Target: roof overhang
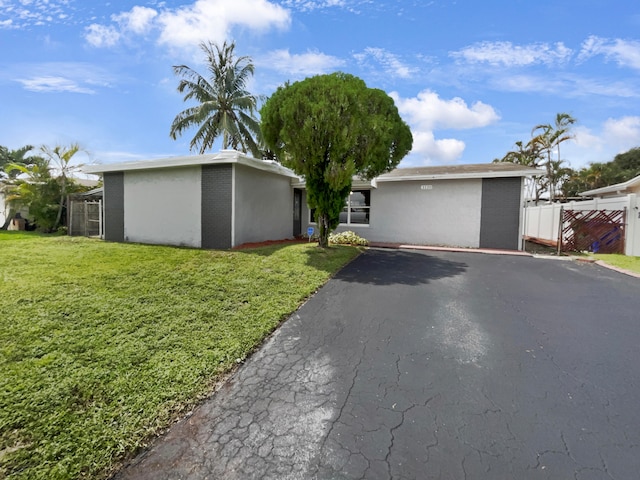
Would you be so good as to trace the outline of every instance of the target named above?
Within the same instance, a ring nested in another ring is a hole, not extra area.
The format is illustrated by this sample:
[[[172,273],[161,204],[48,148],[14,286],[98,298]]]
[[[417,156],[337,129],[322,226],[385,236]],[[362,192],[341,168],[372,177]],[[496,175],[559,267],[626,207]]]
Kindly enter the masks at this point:
[[[625,182],[620,183],[613,185],[608,186],[579,193],[580,196],[595,196],[611,194],[618,195],[625,195],[630,187],[633,187],[640,184],[640,175]]]
[[[493,163],[475,164],[465,164],[438,166],[426,166],[402,168],[396,169],[377,177],[376,182],[420,181],[496,178],[512,178],[533,177],[544,175],[544,171],[536,168],[519,165],[508,162],[491,162]]]
[[[271,160],[259,160],[236,151],[232,150],[224,150],[218,153],[212,154],[182,156],[148,160],[109,164],[85,166],[83,169],[83,173],[100,174],[118,172],[149,170],[175,168],[205,165],[228,164],[238,164],[292,178],[299,178],[294,172]]]

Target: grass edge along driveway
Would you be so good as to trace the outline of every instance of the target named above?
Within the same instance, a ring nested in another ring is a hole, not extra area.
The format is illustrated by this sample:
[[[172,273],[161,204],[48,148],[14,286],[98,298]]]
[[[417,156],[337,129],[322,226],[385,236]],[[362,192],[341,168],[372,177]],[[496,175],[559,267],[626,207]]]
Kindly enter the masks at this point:
[[[126,458],[201,400],[222,376],[249,355],[276,326],[344,265],[360,253],[353,247],[334,247],[323,251],[312,244],[277,245],[241,251],[214,251],[131,244],[109,243],[82,238],[29,236],[0,232],[0,294],[3,304],[0,319],[0,479],[55,479],[106,478]]]

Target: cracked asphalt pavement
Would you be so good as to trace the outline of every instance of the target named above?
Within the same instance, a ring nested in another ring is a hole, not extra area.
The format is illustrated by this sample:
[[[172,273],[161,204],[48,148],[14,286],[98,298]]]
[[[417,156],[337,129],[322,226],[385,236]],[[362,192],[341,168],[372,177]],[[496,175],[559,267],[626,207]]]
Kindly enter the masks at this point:
[[[371,249],[352,262],[286,321],[222,388],[116,475],[117,479],[433,479],[637,479],[640,466],[640,280],[590,264],[512,256]]]

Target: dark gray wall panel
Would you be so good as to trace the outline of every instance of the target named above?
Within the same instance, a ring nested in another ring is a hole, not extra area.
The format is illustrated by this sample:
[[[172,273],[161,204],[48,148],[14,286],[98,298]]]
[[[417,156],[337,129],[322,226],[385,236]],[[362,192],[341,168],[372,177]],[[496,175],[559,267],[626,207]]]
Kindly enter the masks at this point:
[[[231,248],[232,244],[232,164],[206,165],[202,167],[202,180],[201,184],[202,196],[201,220],[202,224],[202,248],[211,248],[222,249]]]
[[[109,241],[124,242],[124,172],[113,172],[111,173],[105,173],[103,178],[104,184],[104,238]]]
[[[495,179],[483,179],[482,188],[481,222],[480,235],[480,248],[518,249],[520,244],[520,233],[519,228],[520,218],[521,178],[497,178]]]

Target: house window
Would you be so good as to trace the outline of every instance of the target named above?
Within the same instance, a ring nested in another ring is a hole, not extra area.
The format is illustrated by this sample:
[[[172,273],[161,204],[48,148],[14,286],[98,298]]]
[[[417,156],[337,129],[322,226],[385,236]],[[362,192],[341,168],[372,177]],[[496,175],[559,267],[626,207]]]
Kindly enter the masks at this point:
[[[340,214],[339,221],[340,225],[369,225],[370,221],[370,198],[371,190],[353,190],[346,199],[345,206]],[[311,221],[315,223],[315,208],[310,211]]]

